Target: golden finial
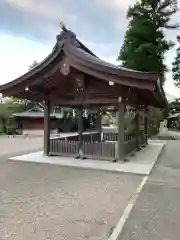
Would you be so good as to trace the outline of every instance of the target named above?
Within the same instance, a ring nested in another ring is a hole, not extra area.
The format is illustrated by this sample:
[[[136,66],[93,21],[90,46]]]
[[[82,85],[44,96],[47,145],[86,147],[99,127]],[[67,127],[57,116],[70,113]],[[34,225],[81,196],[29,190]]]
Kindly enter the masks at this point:
[[[61,29],[65,28],[65,25],[63,21],[61,21],[60,24]]]

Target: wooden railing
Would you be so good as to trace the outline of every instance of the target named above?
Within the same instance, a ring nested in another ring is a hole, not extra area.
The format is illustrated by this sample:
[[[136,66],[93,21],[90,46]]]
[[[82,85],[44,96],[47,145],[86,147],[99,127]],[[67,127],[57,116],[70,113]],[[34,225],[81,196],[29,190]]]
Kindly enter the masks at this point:
[[[113,160],[115,160],[115,143],[101,142],[83,142],[82,148],[84,156],[85,157],[93,159]],[[76,157],[78,154],[78,143],[79,142],[75,141],[60,139],[51,139],[50,142],[50,155],[59,156],[67,156]]]
[[[130,139],[132,140],[126,141],[124,143],[125,151],[125,155],[127,155],[133,152],[137,149],[137,143],[135,138]]]
[[[104,133],[103,134],[103,141],[118,141],[118,133],[106,132]],[[124,139],[124,141],[129,141],[133,139],[133,136],[129,134],[125,134]]]
[[[97,141],[96,138],[100,138],[99,137],[98,135],[88,136],[88,135],[83,137],[83,142],[82,146],[83,154],[85,158],[96,159],[100,159],[113,161],[118,158],[118,134],[116,133],[107,133],[103,134],[103,141]],[[78,156],[78,137],[76,136],[77,137],[72,137],[51,139],[50,142],[50,155],[61,156],[75,157]],[[126,134],[124,138],[124,146],[125,154],[127,155],[137,150],[137,139],[131,135]],[[146,140],[144,135],[141,131],[141,133],[139,137],[139,147],[143,146],[144,145]],[[93,141],[94,138],[95,140]]]
[[[139,144],[141,148],[143,146],[146,145],[146,137],[144,133],[142,132],[139,137]]]
[[[109,160],[115,160],[115,143],[101,142],[96,142],[88,143],[90,142],[87,142],[83,143],[83,149],[85,157],[98,159]]]
[[[77,155],[78,143],[77,141],[74,141],[62,139],[51,139],[50,142],[50,155],[64,155],[73,156]]]
[[[103,141],[118,141],[118,133],[108,132],[103,132]]]
[[[124,138],[125,152],[126,155],[136,150],[137,150],[137,140],[135,136],[129,134],[125,134]],[[103,134],[103,141],[113,142],[117,142],[118,140],[118,133],[106,132],[104,133]],[[141,147],[145,145],[146,143],[146,139],[143,131],[141,131],[138,138],[139,143],[139,147]]]

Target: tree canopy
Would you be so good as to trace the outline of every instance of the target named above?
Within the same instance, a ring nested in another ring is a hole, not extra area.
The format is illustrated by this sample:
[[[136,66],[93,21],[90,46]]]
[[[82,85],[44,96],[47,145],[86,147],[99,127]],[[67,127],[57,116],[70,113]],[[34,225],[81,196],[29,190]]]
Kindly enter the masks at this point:
[[[0,104],[0,132],[6,133],[6,130],[10,123],[11,118],[13,113],[21,112],[25,110],[25,105],[23,101],[21,101],[11,98],[9,98],[9,99],[3,102],[3,100]]]
[[[172,114],[172,113],[176,112],[180,112],[180,99],[176,99],[176,100],[168,104],[168,112]]]
[[[173,66],[172,68],[173,76],[173,80],[176,86],[180,88],[180,36],[177,37],[178,45],[179,45],[176,51],[176,56],[172,65]]]
[[[120,51],[118,59],[122,61],[122,66],[136,70],[150,72],[158,72],[161,76],[161,83],[164,84],[164,75],[167,68],[164,62],[164,57],[166,52],[174,45],[172,41],[167,40],[165,36],[164,29],[174,29],[179,26],[176,24],[172,24],[170,20],[173,14],[177,12],[177,0],[158,0],[154,1],[150,0],[140,0],[128,9],[127,16],[129,20],[129,24],[126,32],[124,42]]]
[[[31,70],[40,64],[35,60],[29,67],[29,70]]]

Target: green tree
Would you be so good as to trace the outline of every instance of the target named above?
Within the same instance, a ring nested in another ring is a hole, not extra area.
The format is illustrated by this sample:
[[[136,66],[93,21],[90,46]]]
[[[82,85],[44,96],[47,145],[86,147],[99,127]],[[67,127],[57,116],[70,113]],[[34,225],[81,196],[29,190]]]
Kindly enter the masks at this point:
[[[176,112],[180,112],[180,99],[176,99],[176,100],[168,104],[168,113],[171,114]]]
[[[173,76],[173,80],[176,86],[180,88],[180,36],[178,36],[177,39],[178,45],[179,45],[176,51],[176,56],[172,65],[173,66],[172,68]]]
[[[39,65],[39,64],[36,60],[29,66],[29,70],[32,70],[33,69]]]
[[[16,99],[11,98],[6,100],[5,100],[0,103],[0,132],[6,133],[6,130],[10,123],[11,117],[13,113],[15,113],[24,111],[25,107],[25,105],[23,101],[16,100]]]
[[[167,69],[167,68],[164,62],[164,56],[167,51],[174,45],[172,41],[167,40],[165,36],[164,30],[169,29],[174,29],[179,26],[170,22],[173,14],[177,12],[177,0],[161,0],[157,1],[149,0],[139,0],[134,6],[130,7],[127,13],[127,17],[129,20],[129,24],[125,36],[124,42],[120,51],[118,59],[122,61],[122,66],[136,70],[150,72],[155,72],[160,73],[161,77],[161,83],[164,84],[164,75]]]

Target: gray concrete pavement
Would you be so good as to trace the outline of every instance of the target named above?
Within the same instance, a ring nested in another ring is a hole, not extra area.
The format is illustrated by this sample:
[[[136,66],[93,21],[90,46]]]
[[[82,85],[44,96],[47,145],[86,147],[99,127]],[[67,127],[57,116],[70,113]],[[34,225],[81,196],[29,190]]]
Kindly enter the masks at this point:
[[[30,163],[11,161],[6,159],[1,154],[0,161],[0,240],[41,240],[57,240],[82,240],[86,239],[93,240],[102,240],[106,239],[110,232],[115,226],[129,201],[143,177],[133,175],[112,173],[68,168],[53,165],[38,163]],[[13,149],[16,151],[27,151],[27,141],[19,145],[13,140],[6,141],[14,146],[9,146],[9,150],[4,150],[3,154],[13,154]],[[28,147],[34,147],[34,143]],[[7,144],[3,145],[7,148]]]
[[[168,141],[166,146],[162,153],[160,158],[156,164],[149,178],[133,208],[133,209],[123,229],[119,238],[121,240],[176,240],[180,239],[180,205],[179,201],[180,197],[180,141]]]

